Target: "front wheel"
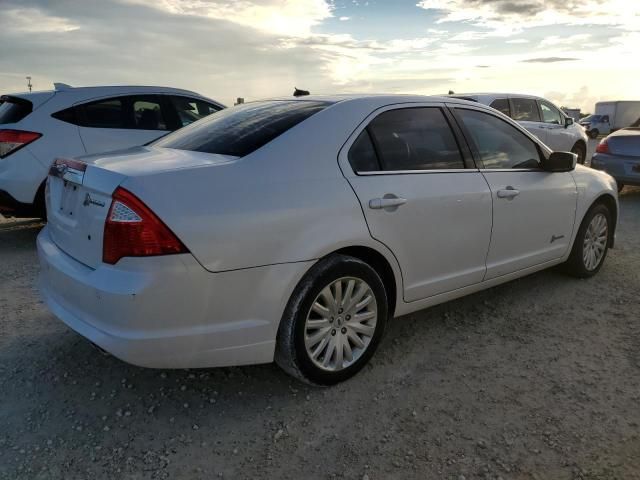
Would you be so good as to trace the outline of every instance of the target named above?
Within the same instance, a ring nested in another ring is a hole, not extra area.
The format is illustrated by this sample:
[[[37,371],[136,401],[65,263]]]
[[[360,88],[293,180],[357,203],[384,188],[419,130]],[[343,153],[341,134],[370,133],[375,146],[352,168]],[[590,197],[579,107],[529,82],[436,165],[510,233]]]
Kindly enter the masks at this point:
[[[611,220],[611,213],[605,205],[600,203],[592,207],[586,215],[581,224],[579,229],[569,258],[566,263],[568,273],[579,278],[585,278],[593,276],[599,271],[603,264],[607,254],[612,225]]]
[[[297,286],[286,308],[278,333],[275,358],[277,364],[288,373],[304,382],[321,385],[331,385],[347,379],[363,368],[375,351],[384,331],[388,314],[388,301],[382,280],[374,269],[361,260],[346,255],[332,255],[315,264]]]
[[[573,147],[571,151],[573,153],[577,155],[578,156],[577,161],[577,163],[584,165],[586,157],[586,149],[582,143],[576,143]]]

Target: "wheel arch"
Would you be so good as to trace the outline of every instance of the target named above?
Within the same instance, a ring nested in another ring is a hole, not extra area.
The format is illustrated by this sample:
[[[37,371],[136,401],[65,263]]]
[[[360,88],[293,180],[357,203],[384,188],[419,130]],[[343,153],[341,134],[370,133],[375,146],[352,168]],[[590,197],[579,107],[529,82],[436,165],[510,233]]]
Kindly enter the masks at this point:
[[[371,266],[380,276],[388,296],[389,312],[391,316],[395,315],[396,308],[398,300],[398,289],[401,284],[400,279],[396,278],[393,267],[387,258],[381,253],[373,248],[359,245],[340,248],[330,254],[340,254],[355,257]]]

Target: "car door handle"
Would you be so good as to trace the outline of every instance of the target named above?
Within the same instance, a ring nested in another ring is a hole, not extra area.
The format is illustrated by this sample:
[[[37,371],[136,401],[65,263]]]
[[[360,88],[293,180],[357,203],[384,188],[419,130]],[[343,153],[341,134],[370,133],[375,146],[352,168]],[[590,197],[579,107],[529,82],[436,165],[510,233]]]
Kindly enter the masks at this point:
[[[499,199],[500,198],[512,199],[520,194],[520,193],[521,192],[513,187],[509,186],[505,188],[507,189],[502,189],[497,191],[497,195]]]
[[[407,199],[395,196],[396,195],[388,194],[381,198],[374,198],[369,201],[369,208],[374,209],[394,209],[406,203]]]

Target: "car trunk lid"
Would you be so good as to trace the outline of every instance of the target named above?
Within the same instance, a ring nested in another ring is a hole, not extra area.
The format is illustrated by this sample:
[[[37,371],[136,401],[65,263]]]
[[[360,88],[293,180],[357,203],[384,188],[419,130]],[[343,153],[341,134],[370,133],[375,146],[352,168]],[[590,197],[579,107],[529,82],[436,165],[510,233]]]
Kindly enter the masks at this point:
[[[126,176],[78,161],[59,158],[50,169],[46,199],[48,222],[51,238],[62,251],[78,261],[92,268],[96,268],[102,260],[104,224],[111,202],[111,194]]]
[[[237,157],[150,147],[138,147],[108,154],[86,156],[78,160],[58,159],[50,169],[46,200],[48,220],[51,237],[58,247],[68,255],[91,268],[95,268],[102,263],[105,222],[112,202],[112,196],[117,187],[126,180],[140,179],[143,183],[147,183],[151,177],[171,171],[232,162]]]
[[[640,157],[640,129],[634,130],[630,129],[616,132],[617,133],[606,138],[610,153],[616,155]]]

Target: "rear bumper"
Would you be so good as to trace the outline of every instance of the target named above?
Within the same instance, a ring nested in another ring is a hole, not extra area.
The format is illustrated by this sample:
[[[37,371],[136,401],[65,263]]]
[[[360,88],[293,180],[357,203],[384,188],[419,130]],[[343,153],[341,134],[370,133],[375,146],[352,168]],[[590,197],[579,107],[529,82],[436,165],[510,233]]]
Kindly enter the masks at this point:
[[[623,156],[608,154],[596,153],[592,158],[591,163],[591,167],[595,169],[604,171],[616,179],[617,182],[629,185],[640,185],[640,157]],[[636,167],[636,172],[633,167]]]
[[[76,261],[60,250],[52,241],[46,226],[39,235],[37,245],[41,265],[40,288],[44,300],[53,313],[71,328],[113,355],[129,363],[151,368],[194,368],[263,363],[272,362],[278,325],[291,291],[308,266],[304,263],[268,266],[215,274],[207,271],[189,254],[158,257],[122,259],[116,266],[104,265],[94,270]]]

